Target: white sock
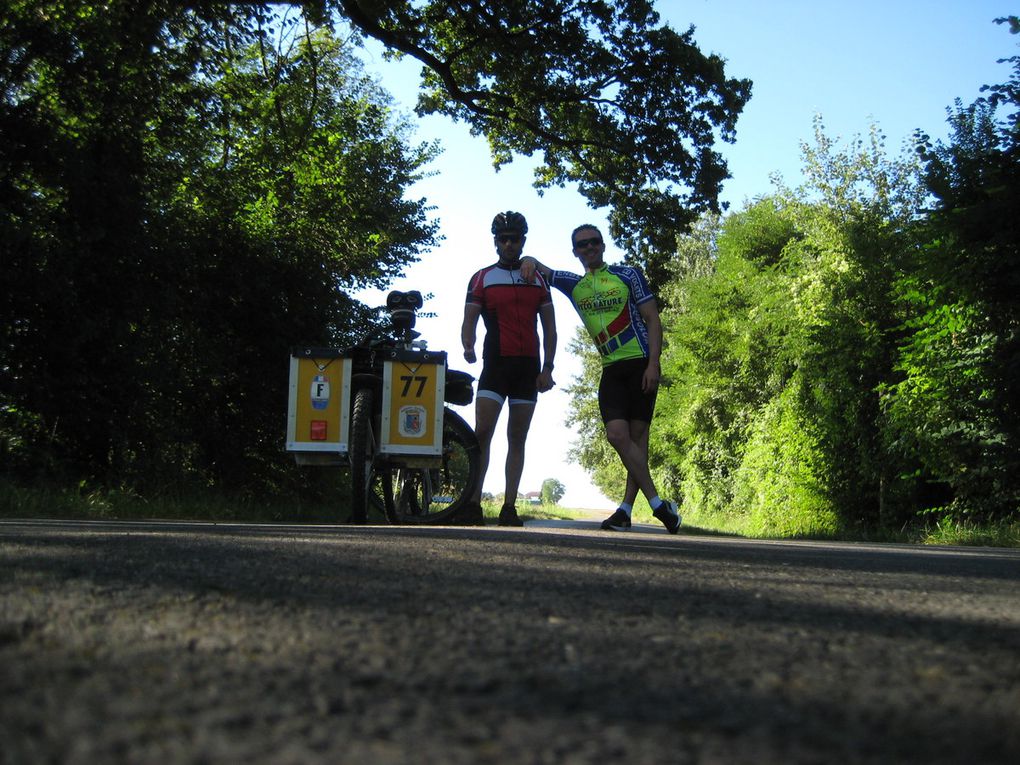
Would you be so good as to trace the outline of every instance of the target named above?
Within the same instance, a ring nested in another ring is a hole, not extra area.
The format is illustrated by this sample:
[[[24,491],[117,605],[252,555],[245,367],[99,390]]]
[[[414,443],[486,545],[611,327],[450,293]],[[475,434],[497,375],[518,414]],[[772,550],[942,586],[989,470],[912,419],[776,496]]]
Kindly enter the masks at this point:
[[[620,503],[618,510],[623,510],[629,517],[632,513],[632,504],[628,503]]]

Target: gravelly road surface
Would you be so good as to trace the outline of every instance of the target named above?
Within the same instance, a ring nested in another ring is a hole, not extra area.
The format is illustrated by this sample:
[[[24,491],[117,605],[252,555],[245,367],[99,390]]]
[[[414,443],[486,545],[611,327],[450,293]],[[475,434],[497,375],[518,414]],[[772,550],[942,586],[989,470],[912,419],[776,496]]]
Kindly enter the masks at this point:
[[[763,542],[667,534],[651,526],[615,536],[588,523],[531,525],[523,529],[320,527],[7,521],[0,523],[0,759],[7,763],[740,763],[1020,763],[1020,551]]]

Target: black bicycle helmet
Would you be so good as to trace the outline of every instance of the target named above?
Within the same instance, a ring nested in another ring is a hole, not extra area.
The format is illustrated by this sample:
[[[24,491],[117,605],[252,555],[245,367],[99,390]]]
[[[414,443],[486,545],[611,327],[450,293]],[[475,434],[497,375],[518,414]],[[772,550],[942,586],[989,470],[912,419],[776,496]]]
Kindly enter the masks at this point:
[[[494,218],[491,225],[491,231],[493,235],[506,231],[517,231],[525,235],[528,231],[528,226],[524,215],[518,212],[510,211],[498,213]]]

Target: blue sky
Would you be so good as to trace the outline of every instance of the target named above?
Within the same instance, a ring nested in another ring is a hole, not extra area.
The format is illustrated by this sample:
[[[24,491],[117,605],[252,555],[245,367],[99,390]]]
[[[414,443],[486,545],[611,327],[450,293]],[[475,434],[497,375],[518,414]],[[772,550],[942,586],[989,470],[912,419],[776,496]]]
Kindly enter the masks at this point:
[[[703,52],[717,54],[727,61],[727,75],[754,81],[752,97],[737,124],[737,143],[718,145],[731,170],[721,199],[737,211],[749,200],[772,191],[770,176],[777,173],[792,187],[801,181],[800,145],[812,138],[814,116],[820,114],[830,138],[866,135],[872,122],[886,135],[889,154],[896,155],[918,127],[935,137],[946,136],[946,109],[959,97],[966,105],[980,96],[981,85],[1005,82],[1011,69],[996,60],[1017,54],[1018,39],[992,19],[1018,12],[999,0],[863,0],[851,5],[820,0],[661,0],[656,4],[664,22],[681,32],[695,25],[695,40]],[[435,174],[416,185],[410,195],[429,200],[444,240],[392,286],[397,289],[418,289],[433,296],[424,309],[439,314],[417,324],[432,348],[450,351],[450,365],[479,375],[480,365],[466,365],[460,354],[459,333],[467,281],[474,271],[496,260],[487,226],[496,212],[513,208],[526,214],[530,228],[525,252],[555,267],[574,268],[568,234],[579,223],[594,223],[607,231],[605,210],[592,210],[574,188],[552,190],[540,197],[531,186],[533,162],[524,157],[497,173],[492,168],[484,139],[471,137],[466,127],[438,117],[417,119],[418,140],[439,139],[445,152],[430,168]],[[544,478],[559,478],[567,488],[563,505],[612,510],[618,497],[605,497],[592,488],[585,472],[565,458],[573,436],[563,422],[569,401],[563,390],[579,367],[565,350],[579,323],[565,299],[557,294],[555,300],[560,343],[556,367],[557,389],[540,397],[528,445],[522,491],[539,490]],[[370,49],[365,56],[367,68],[409,113],[416,98],[419,66],[412,62],[388,63]],[[485,491],[502,492],[505,413],[494,441]],[[359,297],[371,304],[382,304],[386,293],[365,290]],[[622,260],[622,253],[609,243],[607,262]],[[457,410],[473,423],[472,406]]]

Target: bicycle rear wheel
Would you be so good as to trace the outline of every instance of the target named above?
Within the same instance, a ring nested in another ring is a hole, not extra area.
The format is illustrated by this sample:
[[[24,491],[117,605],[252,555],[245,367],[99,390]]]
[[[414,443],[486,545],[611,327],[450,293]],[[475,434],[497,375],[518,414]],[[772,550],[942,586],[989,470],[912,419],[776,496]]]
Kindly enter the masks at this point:
[[[393,502],[387,506],[389,521],[399,524],[436,524],[444,522],[471,500],[480,479],[480,452],[476,436],[468,424],[458,415],[449,409],[444,409],[442,466],[434,468],[400,468],[394,471]]]

